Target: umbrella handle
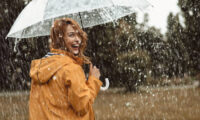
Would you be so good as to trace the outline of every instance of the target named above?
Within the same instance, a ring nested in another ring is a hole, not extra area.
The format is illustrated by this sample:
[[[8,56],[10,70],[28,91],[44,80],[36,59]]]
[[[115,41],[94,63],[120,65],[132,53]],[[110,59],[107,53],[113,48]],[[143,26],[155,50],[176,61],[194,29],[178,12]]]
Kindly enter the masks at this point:
[[[100,90],[103,91],[107,90],[109,88],[110,82],[109,84],[109,79],[107,78],[105,78],[105,86],[104,87],[100,87]]]

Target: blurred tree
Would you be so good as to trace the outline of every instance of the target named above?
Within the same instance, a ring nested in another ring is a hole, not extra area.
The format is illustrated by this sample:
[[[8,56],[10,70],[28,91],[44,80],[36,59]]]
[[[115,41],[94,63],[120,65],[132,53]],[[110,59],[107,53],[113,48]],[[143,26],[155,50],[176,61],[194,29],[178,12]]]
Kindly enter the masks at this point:
[[[30,86],[30,76],[29,78],[30,63],[32,59],[39,58],[43,56],[48,50],[48,39],[47,37],[43,37],[32,39],[24,39],[22,40],[10,38],[5,39],[6,36],[12,25],[21,11],[30,0],[4,0],[0,1],[0,13],[1,11],[0,18],[0,38],[1,42],[0,47],[0,55],[1,53],[0,62],[1,65],[0,70],[0,90],[21,90],[28,89]]]
[[[146,70],[144,66],[148,63],[147,62],[148,55],[146,55],[144,51],[142,51],[138,44],[139,44],[136,38],[135,39],[135,34],[137,30],[136,25],[137,24],[136,19],[136,14],[131,14],[133,15],[127,16],[113,23],[111,23],[104,25],[94,27],[90,29],[86,29],[89,37],[89,41],[87,53],[93,58],[95,58],[96,59],[92,62],[98,64],[100,68],[102,74],[102,78],[108,77],[111,81],[111,85],[120,87],[125,86],[129,92],[130,91],[136,90],[137,86],[145,82]]]
[[[137,35],[137,38],[142,49],[147,51],[149,56],[150,56],[151,65],[150,70],[151,68],[151,74],[153,78],[159,77],[164,74],[164,68],[160,66],[163,66],[166,56],[166,51],[165,47],[166,47],[164,40],[163,42],[163,37],[159,30],[153,27],[150,27],[146,29],[148,30],[144,30],[140,29],[136,35]]]
[[[147,52],[150,58],[150,62],[148,75],[147,83],[153,85],[163,85],[163,78],[168,78],[169,76],[170,69],[169,68],[169,62],[171,58],[171,51],[170,53],[171,48],[170,48],[169,44],[161,33],[160,29],[158,29],[154,27],[149,27],[147,23],[148,21],[148,15],[146,15],[145,14],[143,23],[141,23],[136,34],[136,37],[141,48]]]
[[[189,65],[192,70],[193,68],[193,74],[200,71],[200,39],[199,41],[200,35],[200,4],[199,0],[179,0],[178,3],[179,7],[181,8],[181,12],[185,20],[185,27],[183,33],[184,38],[182,38],[184,44],[188,51],[190,60]]]
[[[0,77],[1,75],[0,82],[0,90],[11,89],[13,89],[13,86],[10,84],[15,83],[18,87],[20,83],[21,85],[21,81],[16,81],[13,79],[11,78],[16,77],[14,78],[19,77],[21,76],[16,73],[21,72],[21,69],[16,69],[14,61],[13,54],[14,41],[10,39],[5,39],[6,36],[8,32],[14,21],[23,8],[24,6],[24,1],[20,0],[1,0],[0,3],[0,38],[1,42],[0,47],[0,67]],[[14,74],[15,73],[17,74]]]
[[[187,71],[189,58],[187,50],[182,40],[184,39],[183,36],[183,28],[180,23],[179,17],[178,13],[175,17],[171,12],[168,17],[168,24],[167,28],[168,30],[166,34],[167,40],[167,41],[169,44],[170,48],[169,48],[171,53],[170,55],[171,59],[168,60],[168,66],[170,71],[168,73],[170,77],[175,76],[179,76],[183,77],[184,73]]]
[[[118,70],[120,74],[119,75],[120,80],[123,84],[125,87],[127,91],[137,91],[138,87],[141,85],[146,84],[147,74],[148,74],[149,62],[149,58],[148,53],[142,50],[135,50],[133,51],[129,51],[124,53],[120,53],[118,56],[118,60],[117,69]]]
[[[138,24],[136,20],[136,14],[131,15],[133,16],[128,16],[121,20],[119,23],[117,38],[117,41],[119,46],[117,50],[117,59],[118,57],[117,69],[119,72],[120,78],[119,76],[121,83],[125,86],[127,91],[136,91],[139,86],[146,83],[147,74],[149,66],[149,56],[147,53],[147,51],[143,50],[141,46],[142,42],[140,38],[139,40],[137,35],[138,33],[137,23]]]
[[[136,20],[136,14],[133,15],[125,17],[119,20],[114,24],[110,23],[105,25],[99,26],[94,27],[88,30],[89,42],[89,47],[88,52],[92,58],[95,58],[96,63],[100,65],[104,77],[107,76],[109,77],[113,86],[125,86],[128,91],[133,91],[137,90],[138,86],[144,84],[148,84],[147,76],[153,77],[154,81],[159,79],[169,77],[171,71],[170,68],[169,61],[173,61],[172,52],[170,45],[164,38],[159,29],[157,29],[154,27],[150,27],[147,25],[148,19],[148,14],[146,14],[143,23],[138,24]],[[158,83],[159,81],[155,82]]]
[[[93,64],[100,68],[101,75],[101,79],[104,81],[103,79],[108,78],[109,78],[110,81],[112,85],[117,84],[115,76],[117,75],[116,71],[114,71],[115,67],[116,55],[116,46],[115,33],[115,29],[112,23],[108,23],[110,24],[96,26],[91,28],[86,29],[86,31],[88,34],[88,46],[86,51],[86,55],[90,57]],[[87,72],[89,72],[88,70]]]

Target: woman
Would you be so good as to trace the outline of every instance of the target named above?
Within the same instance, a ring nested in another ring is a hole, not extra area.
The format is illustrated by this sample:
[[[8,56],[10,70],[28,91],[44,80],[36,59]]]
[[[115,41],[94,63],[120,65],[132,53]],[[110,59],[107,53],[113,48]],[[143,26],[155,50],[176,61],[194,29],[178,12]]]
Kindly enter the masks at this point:
[[[50,45],[51,53],[48,53],[44,58],[32,61],[31,65],[30,76],[32,79],[30,96],[29,107],[29,112],[30,120],[94,120],[94,113],[92,107],[92,105],[99,91],[100,87],[103,83],[99,80],[100,74],[99,69],[92,65],[88,58],[83,54],[84,50],[86,46],[87,36],[86,34],[79,26],[74,20],[68,18],[64,19],[59,19],[55,21],[50,34],[51,41]],[[87,81],[82,67],[83,64],[90,64],[90,71],[89,76]]]

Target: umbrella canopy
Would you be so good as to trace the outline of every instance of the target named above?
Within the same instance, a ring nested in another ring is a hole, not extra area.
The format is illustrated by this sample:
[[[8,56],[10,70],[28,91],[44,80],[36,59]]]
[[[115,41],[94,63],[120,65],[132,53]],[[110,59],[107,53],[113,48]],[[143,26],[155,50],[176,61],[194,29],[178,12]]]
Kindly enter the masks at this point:
[[[146,0],[72,0],[32,0],[24,9],[20,14],[16,20],[14,24],[8,34],[7,37],[21,38],[27,38],[41,36],[45,36],[50,34],[50,29],[52,25],[52,24],[56,18],[68,17],[73,19],[77,21],[81,26],[85,28],[90,27],[101,24],[107,23],[122,17],[133,13],[137,11],[138,10],[143,10],[149,6],[150,6],[149,2]]]

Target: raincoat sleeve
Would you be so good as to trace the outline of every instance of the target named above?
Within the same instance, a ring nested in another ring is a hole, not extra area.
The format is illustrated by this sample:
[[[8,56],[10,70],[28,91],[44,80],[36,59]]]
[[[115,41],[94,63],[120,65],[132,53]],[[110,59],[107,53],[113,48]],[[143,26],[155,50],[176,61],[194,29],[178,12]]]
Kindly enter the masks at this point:
[[[93,103],[100,89],[100,87],[102,84],[102,82],[96,78],[92,76],[91,75],[87,81],[86,81],[84,72],[82,70],[78,69],[73,69],[75,70],[69,70],[64,73],[66,73],[65,85],[67,86],[68,90],[68,100],[72,107],[78,114],[83,115],[87,113],[90,107]]]

